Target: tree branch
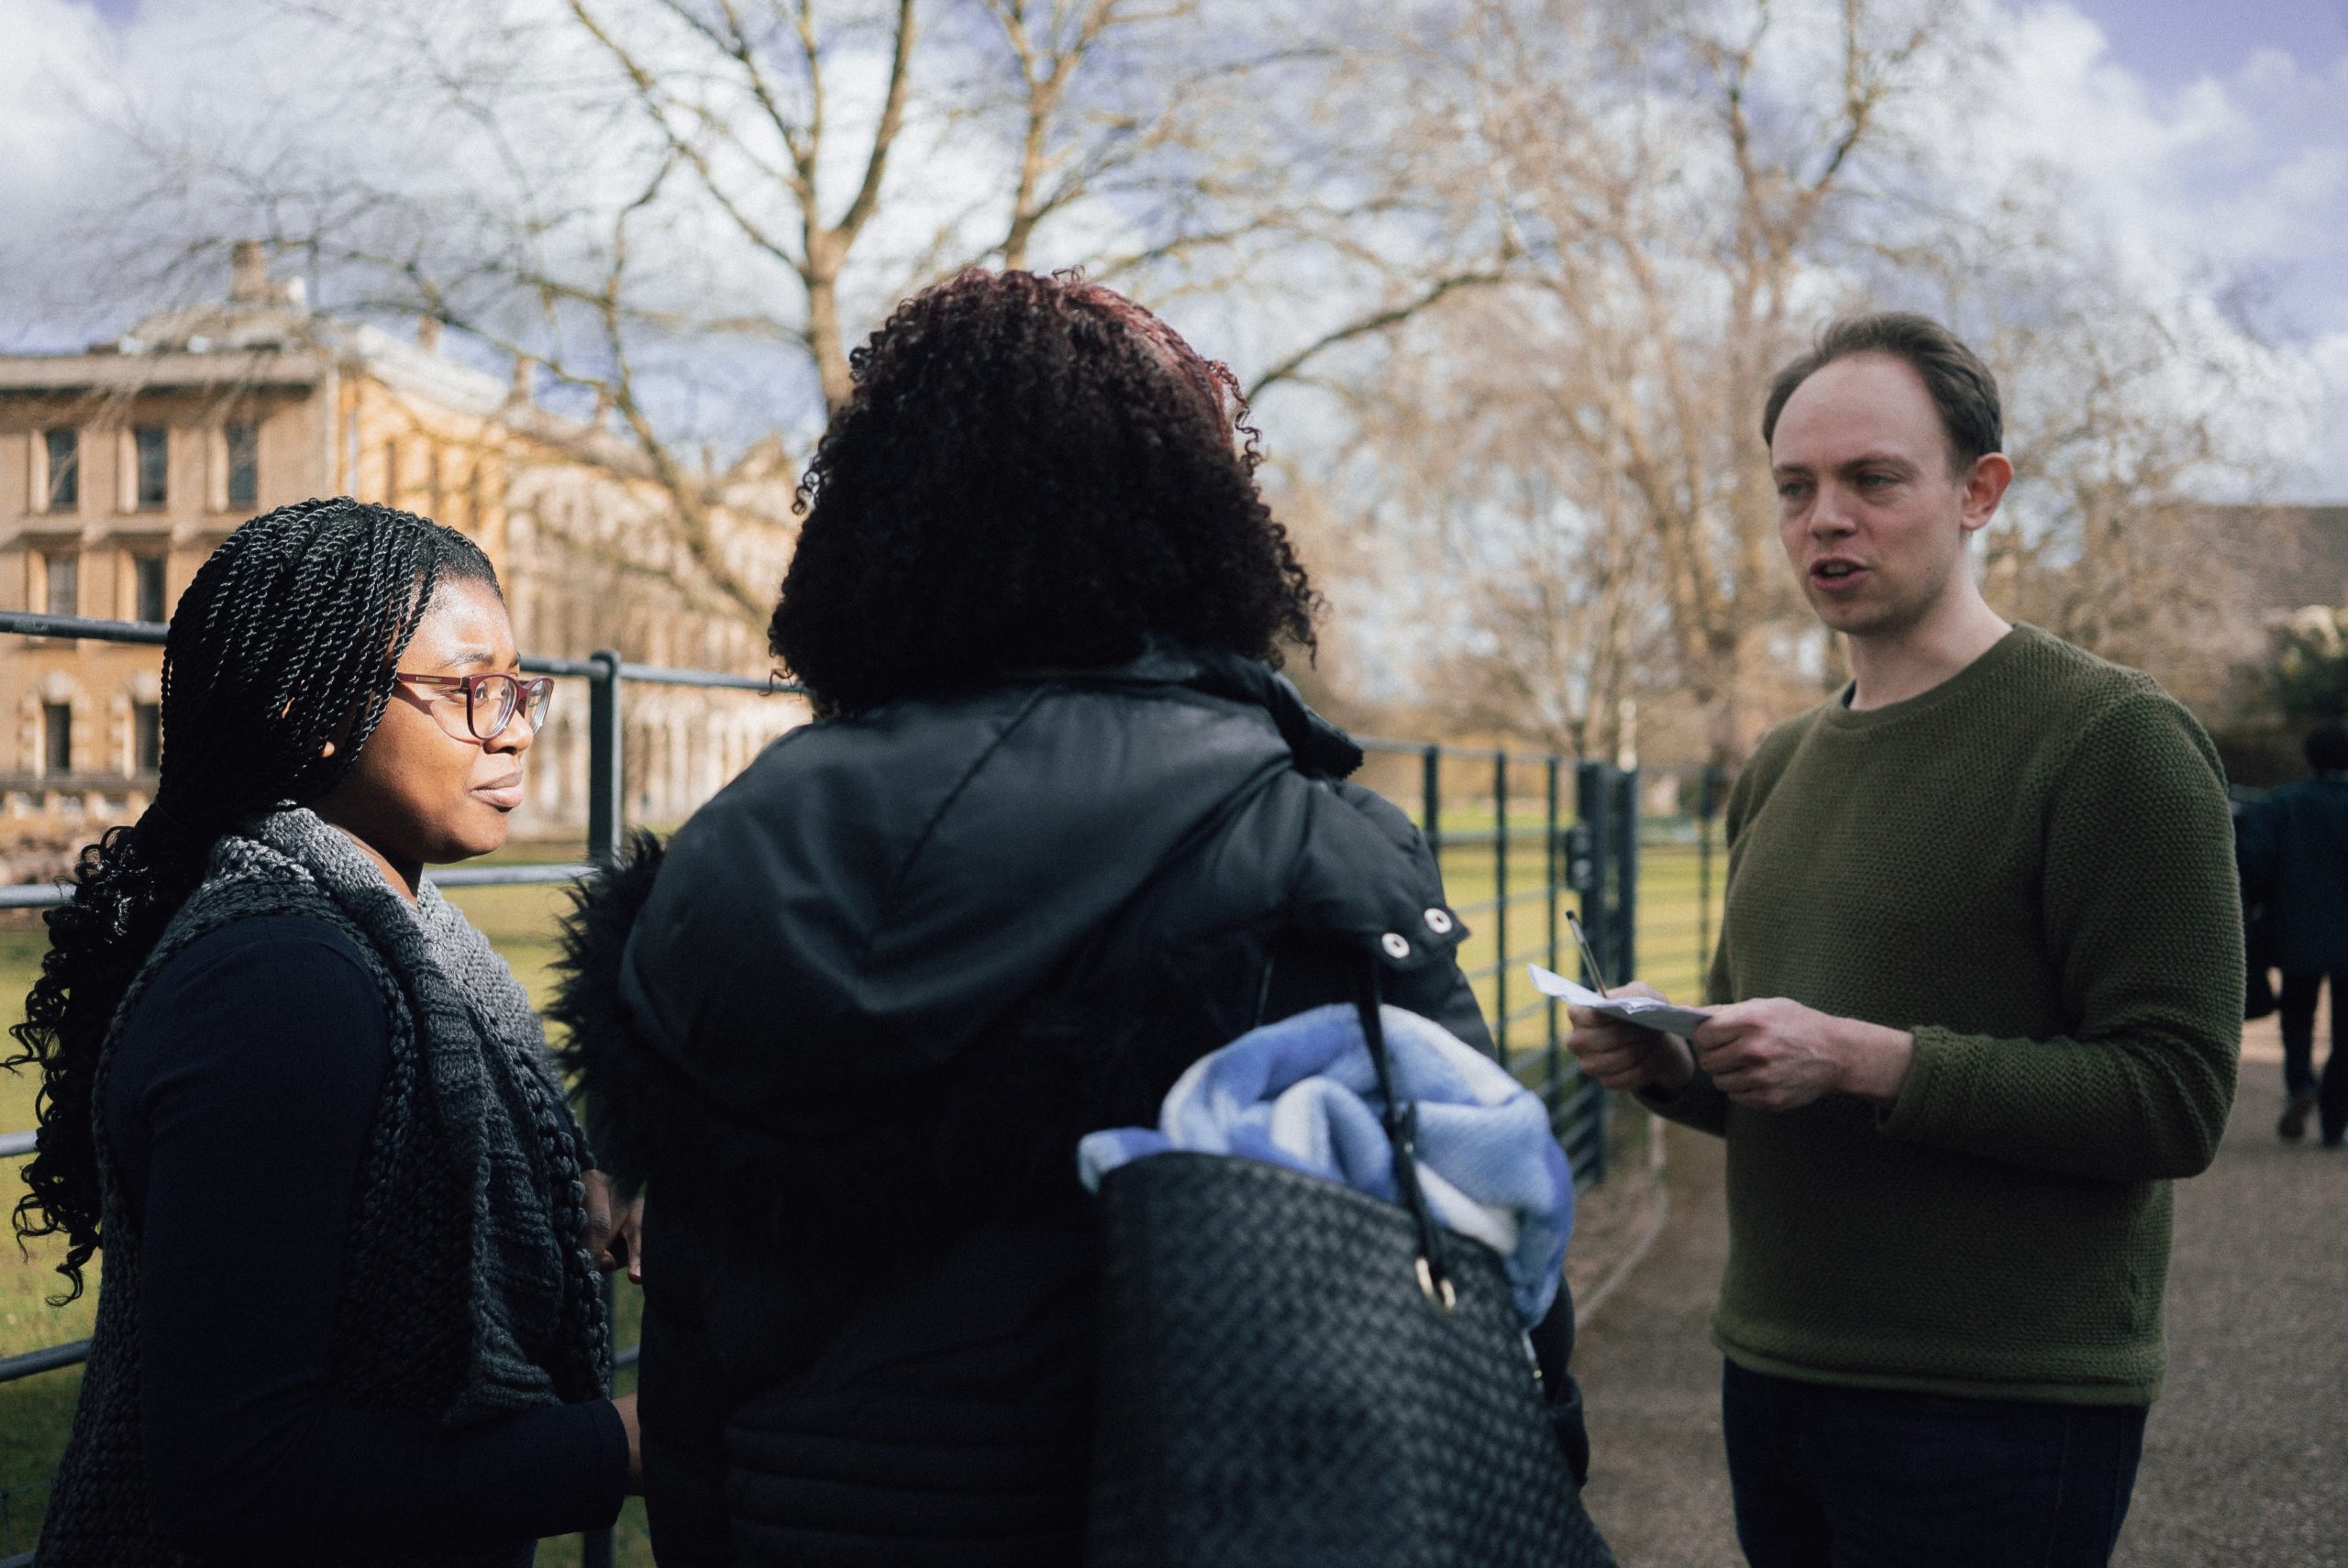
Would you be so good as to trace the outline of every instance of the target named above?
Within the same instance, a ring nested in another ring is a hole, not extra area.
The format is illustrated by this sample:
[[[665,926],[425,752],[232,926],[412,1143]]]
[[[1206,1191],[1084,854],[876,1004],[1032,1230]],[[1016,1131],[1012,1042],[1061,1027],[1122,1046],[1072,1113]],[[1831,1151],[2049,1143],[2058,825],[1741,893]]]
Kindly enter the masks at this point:
[[[1327,333],[1299,348],[1262,373],[1246,389],[1246,398],[1252,403],[1266,389],[1294,378],[1313,359],[1335,347],[1389,330],[1406,322],[1456,292],[1501,283],[1507,277],[1505,271],[1492,270],[1452,275],[1439,280],[1413,298],[1400,304],[1376,311]]]

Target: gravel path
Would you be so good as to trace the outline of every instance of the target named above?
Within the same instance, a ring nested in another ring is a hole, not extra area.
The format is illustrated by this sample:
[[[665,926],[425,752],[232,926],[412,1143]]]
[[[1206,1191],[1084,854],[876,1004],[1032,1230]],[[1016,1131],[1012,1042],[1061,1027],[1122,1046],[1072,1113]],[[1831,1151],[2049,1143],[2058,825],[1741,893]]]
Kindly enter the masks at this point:
[[[2121,1568],[2348,1568],[2348,1153],[2318,1149],[2313,1128],[2302,1144],[2284,1145],[2273,1130],[2281,1107],[2279,1047],[2268,1052],[2254,1025],[2226,1143],[2212,1171],[2177,1188],[2177,1239],[2168,1295],[2170,1378],[2148,1428],[2146,1457],[2117,1562]]]
[[[1605,1302],[1578,1338],[1574,1362],[1584,1393],[1594,1460],[1586,1503],[1624,1568],[1733,1568],[1743,1562],[1734,1543],[1718,1409],[1720,1360],[1707,1335],[1706,1320],[1726,1256],[1726,1227],[1722,1198],[1722,1145],[1715,1139],[1672,1125],[1666,1129],[1668,1220],[1649,1254]]]
[[[2280,1143],[2272,1131],[2281,1099],[2271,1023],[2251,1028],[2241,1094],[2214,1169],[2178,1187],[2176,1243],[2168,1297],[2171,1376],[2149,1427],[2146,1455],[2115,1568],[2348,1568],[2348,1155]],[[1595,1461],[1588,1504],[1627,1568],[1738,1568],[1717,1410],[1718,1362],[1703,1325],[1726,1251],[1718,1143],[1674,1127],[1668,1134],[1670,1222],[1650,1254],[1585,1329],[1576,1356],[1588,1400]]]

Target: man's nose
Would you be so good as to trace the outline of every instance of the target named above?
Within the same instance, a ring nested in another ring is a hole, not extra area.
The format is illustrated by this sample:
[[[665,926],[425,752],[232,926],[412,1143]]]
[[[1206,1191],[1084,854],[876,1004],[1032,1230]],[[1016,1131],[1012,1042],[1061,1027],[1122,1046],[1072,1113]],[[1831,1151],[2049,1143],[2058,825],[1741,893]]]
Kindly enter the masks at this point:
[[[1840,486],[1831,484],[1822,487],[1811,510],[1808,531],[1814,536],[1843,536],[1855,529],[1855,499]]]

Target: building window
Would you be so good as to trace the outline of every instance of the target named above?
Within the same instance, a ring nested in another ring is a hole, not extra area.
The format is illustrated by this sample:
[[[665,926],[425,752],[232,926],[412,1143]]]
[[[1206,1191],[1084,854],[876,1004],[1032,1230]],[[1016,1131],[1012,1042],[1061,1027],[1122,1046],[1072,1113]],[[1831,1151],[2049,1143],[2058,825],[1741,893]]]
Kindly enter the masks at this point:
[[[45,613],[54,615],[73,615],[78,613],[78,555],[69,552],[48,555],[45,558]]]
[[[135,774],[150,775],[159,772],[161,745],[161,705],[150,702],[135,702],[133,706],[133,762]]]
[[[55,428],[43,432],[47,473],[44,510],[50,512],[70,512],[77,509],[79,501],[79,451],[78,430],[72,428]]]
[[[45,746],[42,769],[47,775],[61,775],[71,773],[72,767],[72,716],[70,703],[44,702],[43,707]]]
[[[226,427],[227,482],[227,501],[231,507],[249,507],[257,505],[259,455],[258,425],[247,422],[228,424]]]
[[[396,436],[385,439],[383,446],[383,457],[385,478],[384,504],[395,508],[400,506],[402,472],[400,444]]]
[[[143,556],[133,558],[133,568],[135,597],[134,618],[142,622],[160,623],[169,619],[165,597],[165,560],[162,557]]]
[[[142,511],[163,510],[168,502],[168,432],[163,426],[137,426],[133,432],[136,475],[136,508]]]

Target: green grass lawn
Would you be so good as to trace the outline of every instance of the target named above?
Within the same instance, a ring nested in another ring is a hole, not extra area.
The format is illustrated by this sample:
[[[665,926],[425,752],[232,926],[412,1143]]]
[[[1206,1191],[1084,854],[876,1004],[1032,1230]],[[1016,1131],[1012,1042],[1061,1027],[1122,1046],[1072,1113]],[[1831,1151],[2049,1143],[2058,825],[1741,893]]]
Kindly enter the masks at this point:
[[[67,1432],[80,1380],[79,1371],[68,1369],[0,1386],[0,1556],[30,1549],[38,1527],[44,1483]],[[63,1284],[52,1271],[64,1250],[51,1240],[36,1241],[25,1249],[0,1241],[0,1356],[18,1353],[87,1336],[94,1309],[96,1265],[91,1265],[89,1291],[68,1307],[52,1307],[48,1300]],[[9,1022],[21,1019],[21,998],[36,974],[47,935],[38,929],[0,928],[0,990]],[[29,1131],[34,1124],[34,1084],[24,1074],[0,1070],[0,1132]],[[23,1189],[17,1175],[20,1161],[0,1162],[0,1205],[12,1210]]]
[[[0,1386],[0,1557],[29,1549],[37,1532],[46,1478],[67,1435],[79,1374],[59,1371]],[[1650,845],[1642,850],[1637,920],[1640,976],[1676,999],[1695,999],[1700,992],[1700,935],[1717,932],[1722,859],[1714,856],[1711,911],[1700,918],[1698,857],[1693,845]],[[52,1270],[63,1249],[50,1239],[0,1250],[0,1356],[83,1337],[88,1334],[95,1289],[68,1307],[52,1308],[46,1299],[61,1283]],[[544,1001],[555,921],[567,898],[559,887],[461,889],[451,897],[504,953],[535,999]],[[1511,846],[1509,872],[1507,1007],[1513,1012],[1535,999],[1522,974],[1523,961],[1549,962],[1547,901],[1542,895],[1545,859],[1534,841]],[[1496,913],[1475,907],[1495,897],[1499,882],[1490,845],[1455,844],[1443,856],[1448,898],[1472,929],[1460,958],[1469,972],[1492,965],[1500,955]],[[45,933],[29,927],[0,927],[0,1010],[15,1022],[45,947]],[[1535,1082],[1545,1070],[1546,1018],[1539,1011],[1511,1025],[1507,1042],[1524,1076]],[[34,1124],[35,1085],[21,1073],[0,1071],[0,1132],[29,1130]],[[621,1522],[619,1562],[649,1564],[640,1504],[632,1501]],[[634,1343],[638,1312],[637,1291],[622,1284],[617,1344]],[[540,1564],[577,1562],[580,1544],[573,1539],[546,1543],[538,1555]],[[1445,830],[1455,836],[1490,827],[1490,817],[1445,812]],[[0,1199],[11,1208],[22,1190],[13,1160],[0,1167]],[[1496,974],[1475,984],[1488,1016],[1495,1018],[1502,983]],[[1559,921],[1557,969],[1578,974],[1569,933]]]
[[[1709,900],[1699,899],[1707,875],[1696,843],[1658,842],[1641,845],[1635,912],[1637,974],[1609,976],[1615,983],[1642,978],[1677,1000],[1700,1001],[1702,974],[1718,926],[1725,857],[1715,845],[1709,872]],[[1537,838],[1512,843],[1508,852],[1505,999],[1507,1012],[1516,1015],[1537,999],[1523,975],[1528,960],[1579,978],[1579,961],[1563,911],[1579,909],[1576,895],[1560,894],[1553,926],[1545,891],[1546,859]],[[1443,866],[1446,895],[1471,932],[1460,953],[1461,965],[1472,977],[1488,1018],[1498,1027],[1502,995],[1501,976],[1480,974],[1501,958],[1498,865],[1490,842],[1475,843],[1469,835],[1491,833],[1492,819],[1445,812]],[[1545,1018],[1538,1014],[1508,1026],[1512,1053],[1546,1038]],[[1511,823],[1518,832],[1540,826],[1539,818],[1528,815]]]

